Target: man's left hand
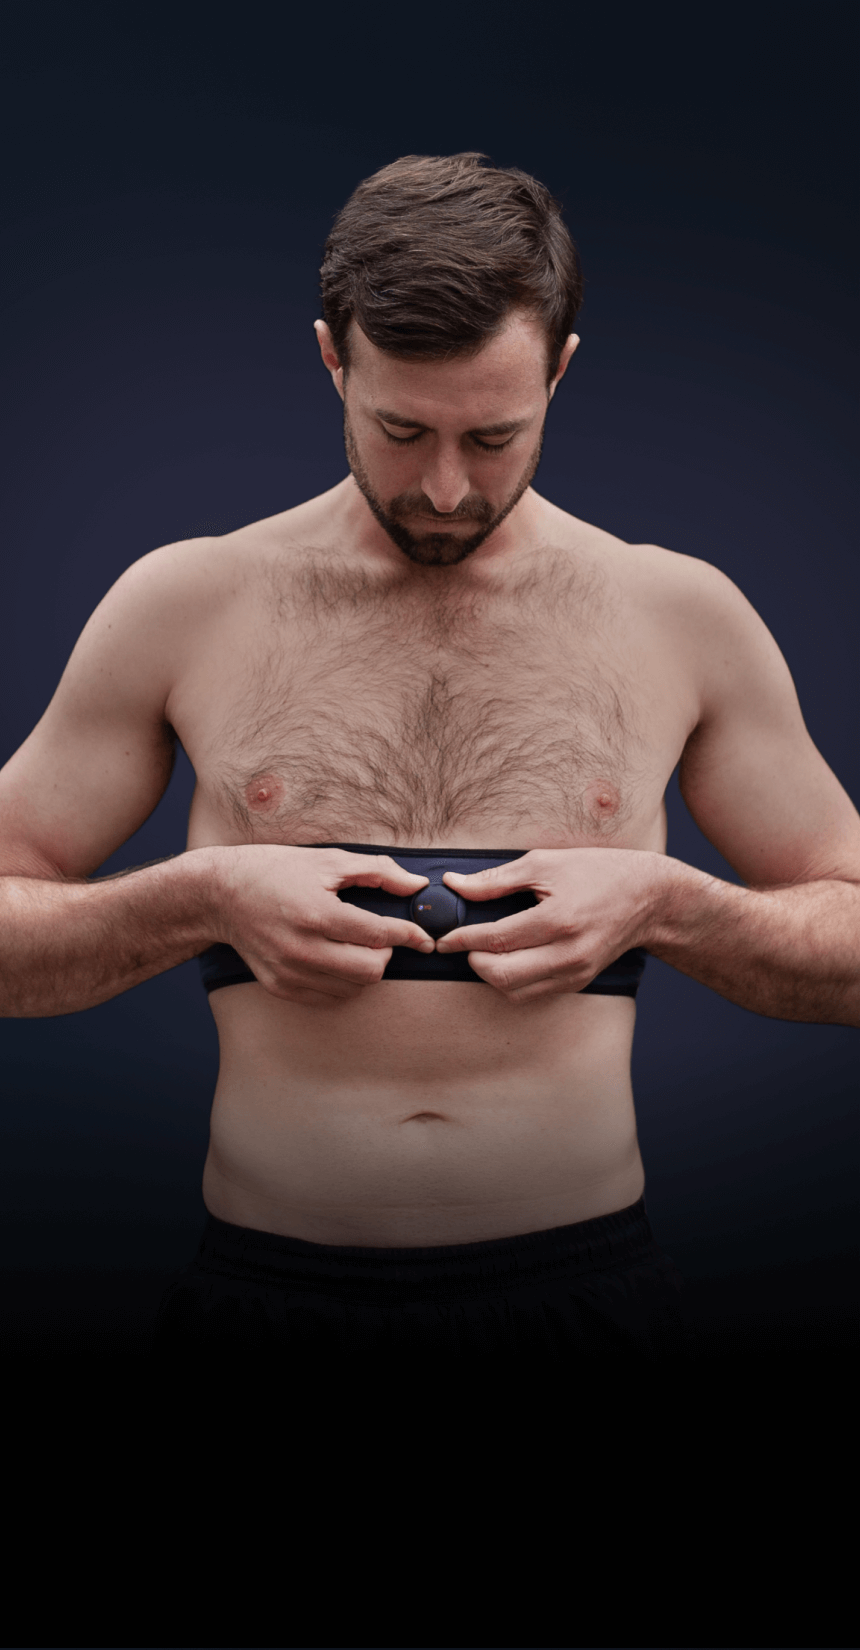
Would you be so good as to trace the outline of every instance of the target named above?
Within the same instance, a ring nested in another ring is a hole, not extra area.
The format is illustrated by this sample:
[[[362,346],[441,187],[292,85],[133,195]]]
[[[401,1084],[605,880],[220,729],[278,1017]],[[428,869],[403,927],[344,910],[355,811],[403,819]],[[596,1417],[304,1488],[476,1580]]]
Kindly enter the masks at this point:
[[[473,971],[512,1002],[521,1003],[552,994],[577,993],[629,948],[645,946],[659,899],[666,887],[670,863],[663,854],[614,848],[532,850],[516,861],[472,874],[446,873],[443,881],[466,900],[494,899],[526,889],[535,892],[539,905],[498,921],[461,927],[439,939],[436,949],[440,954],[466,951]]]

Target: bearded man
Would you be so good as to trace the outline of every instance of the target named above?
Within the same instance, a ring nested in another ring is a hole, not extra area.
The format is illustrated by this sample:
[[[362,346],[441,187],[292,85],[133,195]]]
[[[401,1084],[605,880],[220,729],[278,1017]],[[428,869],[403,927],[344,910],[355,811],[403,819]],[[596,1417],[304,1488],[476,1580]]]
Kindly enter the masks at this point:
[[[789,672],[772,637],[738,589],[711,565],[657,546],[628,544],[556,507],[532,489],[548,407],[576,351],[581,269],[557,204],[536,179],[464,155],[403,158],[360,185],[337,219],[324,254],[319,349],[342,404],[349,475],[328,493],[226,536],[163,546],[128,568],[87,623],[46,714],[0,775],[3,1013],[40,1016],[83,1010],[198,955],[222,1049],[202,1188],[208,1215],[198,1254],[168,1288],[155,1325],[158,1350],[255,1349],[298,1365],[313,1352],[544,1359],[565,1368],[684,1358],[691,1347],[675,1267],[657,1246],[646,1210],[630,1069],[637,986],[649,952],[752,1012],[789,1020],[860,1025],[860,818],[806,732]],[[197,774],[185,853],[107,880],[93,874],[148,816],[167,787],[177,738]],[[666,856],[665,790],[676,765],[690,814],[743,880],[730,885]]]

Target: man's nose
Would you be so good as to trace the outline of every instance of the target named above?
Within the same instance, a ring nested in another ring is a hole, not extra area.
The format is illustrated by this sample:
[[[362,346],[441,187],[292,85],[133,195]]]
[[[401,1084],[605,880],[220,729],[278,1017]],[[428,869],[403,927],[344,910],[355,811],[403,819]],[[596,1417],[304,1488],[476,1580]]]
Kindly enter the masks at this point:
[[[437,512],[442,513],[452,513],[470,492],[470,482],[466,466],[460,453],[440,451],[435,456],[424,471],[421,483],[422,489]]]

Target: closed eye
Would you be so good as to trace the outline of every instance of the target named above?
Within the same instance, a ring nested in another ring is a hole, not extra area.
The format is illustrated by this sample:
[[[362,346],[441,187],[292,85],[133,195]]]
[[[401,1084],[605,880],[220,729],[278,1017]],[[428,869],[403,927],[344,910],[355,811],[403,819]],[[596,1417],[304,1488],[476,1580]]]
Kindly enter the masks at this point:
[[[476,446],[487,452],[500,452],[510,445],[514,438],[513,436],[502,442],[488,443],[481,440],[476,436],[470,437]]]
[[[399,437],[392,435],[383,425],[383,432],[389,441],[397,445],[410,445],[417,441],[423,432],[419,431],[414,435],[407,437]]]
[[[486,452],[499,452],[505,449],[514,440],[513,436],[502,442],[491,443],[482,441],[477,435],[469,437],[477,447]],[[388,440],[393,444],[402,446],[414,444],[424,432],[420,430],[413,435],[406,437],[392,435],[383,425],[383,432]]]

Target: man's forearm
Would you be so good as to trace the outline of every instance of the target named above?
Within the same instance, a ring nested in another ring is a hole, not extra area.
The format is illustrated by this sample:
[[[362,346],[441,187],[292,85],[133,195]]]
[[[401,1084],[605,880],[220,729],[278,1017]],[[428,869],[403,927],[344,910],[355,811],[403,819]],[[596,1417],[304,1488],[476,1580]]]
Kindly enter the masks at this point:
[[[213,931],[213,852],[199,849],[133,872],[95,882],[68,882],[16,876],[0,877],[0,1015],[8,1017],[51,1016],[78,1011],[101,1003],[201,952],[216,936]]]
[[[779,889],[757,890],[726,883],[669,858],[656,871],[652,922],[643,944],[655,955],[741,1006],[759,1014],[789,1020],[860,1026],[860,885],[844,881],[816,881]]]

